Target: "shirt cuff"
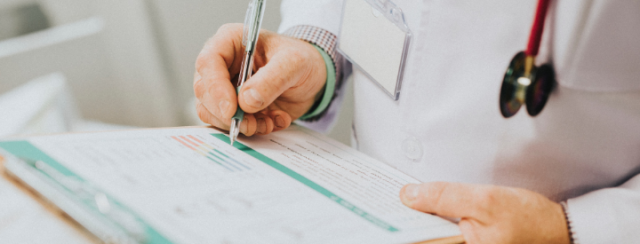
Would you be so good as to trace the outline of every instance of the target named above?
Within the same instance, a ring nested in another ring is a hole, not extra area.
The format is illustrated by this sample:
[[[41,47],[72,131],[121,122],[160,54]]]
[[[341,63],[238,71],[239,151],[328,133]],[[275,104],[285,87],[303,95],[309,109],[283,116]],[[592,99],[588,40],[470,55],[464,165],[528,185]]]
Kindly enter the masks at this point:
[[[637,191],[619,187],[597,190],[568,200],[568,211],[571,221],[571,226],[575,243],[585,244],[596,243],[631,243],[640,239],[640,234],[638,231],[640,211],[638,203],[640,203],[640,198]]]
[[[560,202],[563,212],[565,216],[565,220],[567,225],[568,232],[570,240],[570,244],[578,244],[575,237],[575,233],[573,230],[572,225],[572,219],[570,214],[568,211],[568,205],[566,201],[564,201]]]

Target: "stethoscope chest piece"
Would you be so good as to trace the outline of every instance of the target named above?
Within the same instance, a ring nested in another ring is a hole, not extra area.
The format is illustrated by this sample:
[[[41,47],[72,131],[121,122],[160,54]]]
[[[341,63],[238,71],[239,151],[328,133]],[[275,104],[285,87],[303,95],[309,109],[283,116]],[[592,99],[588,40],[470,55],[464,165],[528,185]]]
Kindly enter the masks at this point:
[[[538,115],[543,109],[554,86],[555,80],[555,74],[551,65],[545,64],[538,68],[533,65],[534,59],[527,55],[523,52],[519,52],[511,61],[503,80],[500,95],[500,111],[505,118],[509,118],[517,113],[522,105],[525,104],[529,115],[534,116]]]
[[[539,67],[535,67],[535,61],[539,50],[545,19],[549,5],[550,0],[539,0],[526,51],[517,53],[511,61],[503,79],[499,99],[499,104],[501,113],[506,119],[516,114],[524,103],[530,116],[537,116],[542,110],[546,104],[555,84],[555,73],[551,65],[545,64]]]
[[[527,89],[526,99],[525,100],[527,111],[531,116],[535,116],[539,114],[545,106],[550,94],[553,90],[555,83],[555,73],[552,66],[548,64],[545,64],[536,69],[532,83]]]

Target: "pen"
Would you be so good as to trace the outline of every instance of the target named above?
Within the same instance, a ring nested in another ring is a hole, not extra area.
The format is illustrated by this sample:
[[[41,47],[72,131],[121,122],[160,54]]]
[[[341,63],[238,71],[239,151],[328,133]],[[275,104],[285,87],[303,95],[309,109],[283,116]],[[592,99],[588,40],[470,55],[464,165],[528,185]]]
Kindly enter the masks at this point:
[[[255,49],[258,39],[264,13],[266,2],[266,0],[252,0],[249,4],[245,18],[243,33],[243,45],[245,48],[244,55],[236,90],[238,95],[243,85],[251,76],[253,71],[253,60]],[[244,112],[238,104],[237,110],[231,121],[231,125],[229,133],[230,143],[232,146],[239,133],[239,128],[244,116]]]

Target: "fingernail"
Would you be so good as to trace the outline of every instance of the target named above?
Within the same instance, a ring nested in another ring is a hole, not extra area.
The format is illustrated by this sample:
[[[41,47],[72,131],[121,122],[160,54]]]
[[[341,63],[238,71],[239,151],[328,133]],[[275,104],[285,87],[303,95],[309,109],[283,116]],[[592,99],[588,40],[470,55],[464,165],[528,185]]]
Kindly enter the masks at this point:
[[[285,120],[280,116],[276,116],[275,119],[275,123],[276,127],[282,128],[286,126],[285,124]]]
[[[229,109],[230,105],[230,103],[226,100],[222,100],[221,102],[220,100],[219,107],[221,116],[227,118],[225,117]]]
[[[414,184],[408,184],[405,188],[402,200],[405,205],[409,205],[418,198],[418,195],[420,191],[420,187],[418,185]]]
[[[264,101],[264,100],[261,95],[257,91],[253,89],[249,89],[243,93],[245,102],[250,105],[254,107],[259,107],[263,105]]]
[[[257,131],[259,133],[265,133],[267,129],[267,125],[265,120],[261,118],[257,120],[258,125],[256,126],[258,126]]]

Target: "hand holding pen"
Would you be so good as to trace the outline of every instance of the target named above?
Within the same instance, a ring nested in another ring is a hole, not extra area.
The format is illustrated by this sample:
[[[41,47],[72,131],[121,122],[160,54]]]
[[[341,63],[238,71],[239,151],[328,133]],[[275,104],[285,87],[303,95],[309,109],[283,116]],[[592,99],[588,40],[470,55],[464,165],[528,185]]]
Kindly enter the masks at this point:
[[[251,78],[253,71],[253,64],[255,51],[264,14],[265,7],[266,5],[265,0],[255,0],[250,3],[246,14],[243,35],[243,44],[245,50],[237,85],[237,91],[239,92],[247,79]],[[244,112],[238,105],[236,112],[232,118],[229,132],[230,144],[232,145],[237,138],[239,131],[240,124],[244,117]]]
[[[238,108],[246,112],[238,128],[238,132],[247,136],[268,134],[288,127],[292,121],[306,113],[312,106],[323,90],[327,75],[324,60],[318,51],[309,43],[264,30],[259,32],[259,41],[257,36],[259,28],[256,28],[253,50],[252,69],[247,68],[245,81],[239,89],[234,84],[238,81],[242,82],[241,74],[243,61],[246,57],[247,46],[243,44],[244,25],[238,24],[226,24],[206,43],[197,60],[194,87],[195,94],[198,99],[197,111],[201,120],[218,128],[231,131],[231,122]]]

